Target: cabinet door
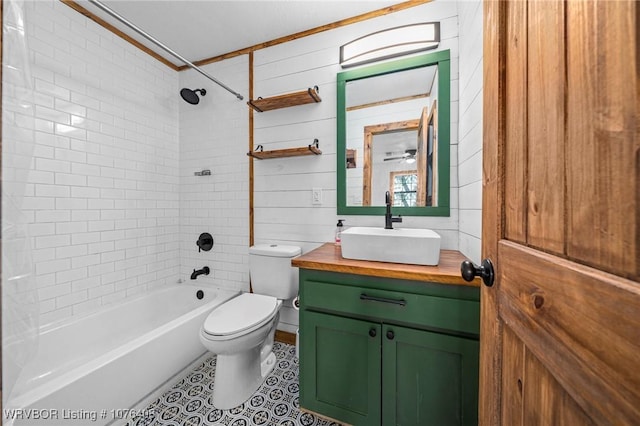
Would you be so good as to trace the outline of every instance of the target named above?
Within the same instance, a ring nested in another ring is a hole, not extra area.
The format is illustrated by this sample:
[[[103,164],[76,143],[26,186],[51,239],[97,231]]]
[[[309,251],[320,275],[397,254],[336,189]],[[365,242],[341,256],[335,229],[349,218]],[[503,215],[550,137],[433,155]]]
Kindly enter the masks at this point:
[[[399,425],[408,426],[412,425],[433,426],[477,425],[478,359],[478,341],[469,339],[385,324],[383,328],[382,345],[383,349],[382,386],[383,392],[382,413],[384,426]]]
[[[381,378],[381,324],[306,311],[301,311],[300,392],[300,406],[305,408],[353,425],[379,425],[381,416],[380,398]]]

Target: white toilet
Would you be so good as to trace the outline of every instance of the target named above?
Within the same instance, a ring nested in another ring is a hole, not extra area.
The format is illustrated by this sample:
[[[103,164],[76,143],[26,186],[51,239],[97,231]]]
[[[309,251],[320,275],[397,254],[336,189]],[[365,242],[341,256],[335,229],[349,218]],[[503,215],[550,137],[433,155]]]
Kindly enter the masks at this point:
[[[213,403],[217,409],[228,409],[238,406],[249,398],[259,387],[263,380],[273,369],[276,359],[272,349],[276,327],[279,317],[279,311],[283,301],[295,297],[298,291],[298,269],[291,266],[291,260],[302,252],[298,246],[273,245],[253,245],[249,250],[249,265],[251,282],[254,293],[244,293],[216,307],[205,320],[200,332],[200,340],[207,349],[217,355],[216,368],[213,395]]]

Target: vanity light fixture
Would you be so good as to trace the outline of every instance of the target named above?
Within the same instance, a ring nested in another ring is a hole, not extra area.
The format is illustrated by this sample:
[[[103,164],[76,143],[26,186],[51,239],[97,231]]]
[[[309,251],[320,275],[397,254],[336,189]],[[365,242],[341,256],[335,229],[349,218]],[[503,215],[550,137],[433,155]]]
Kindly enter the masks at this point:
[[[396,27],[372,33],[348,42],[340,47],[340,64],[343,69],[353,66],[391,58],[399,56],[437,48],[440,41],[440,22],[427,22]]]

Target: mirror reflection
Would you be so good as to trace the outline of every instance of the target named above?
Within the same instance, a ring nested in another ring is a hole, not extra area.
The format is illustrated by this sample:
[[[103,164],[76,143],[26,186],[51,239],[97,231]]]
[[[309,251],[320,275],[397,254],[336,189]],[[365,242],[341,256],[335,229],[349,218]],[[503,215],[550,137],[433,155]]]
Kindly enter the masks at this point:
[[[392,205],[398,207],[435,206],[434,189],[435,156],[434,143],[435,134],[434,117],[437,101],[438,67],[433,65],[426,67],[346,82],[347,164],[347,206],[381,206],[385,204],[384,195],[387,190],[391,193]],[[360,155],[361,161],[355,161]]]
[[[385,192],[390,191],[392,205],[400,215],[436,215],[447,216],[449,212],[449,52],[445,51],[393,62],[389,62],[338,74],[338,214],[377,214],[385,205]]]

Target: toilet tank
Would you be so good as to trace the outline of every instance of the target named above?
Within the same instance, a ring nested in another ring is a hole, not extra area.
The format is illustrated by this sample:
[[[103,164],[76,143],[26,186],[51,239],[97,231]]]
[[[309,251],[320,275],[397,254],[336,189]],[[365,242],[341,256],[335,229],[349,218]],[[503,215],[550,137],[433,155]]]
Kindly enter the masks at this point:
[[[292,298],[296,296],[298,292],[298,268],[291,267],[291,259],[300,255],[302,251],[300,247],[294,246],[271,244],[263,244],[250,247],[249,252],[249,265],[251,284],[254,292],[259,294],[268,295],[284,300]]]

